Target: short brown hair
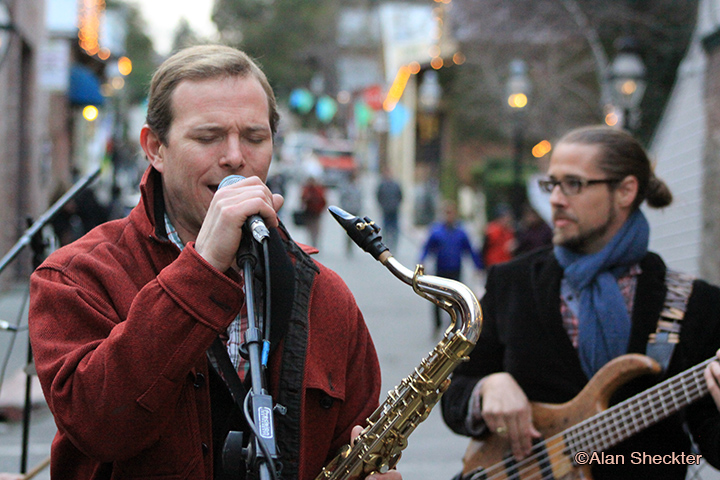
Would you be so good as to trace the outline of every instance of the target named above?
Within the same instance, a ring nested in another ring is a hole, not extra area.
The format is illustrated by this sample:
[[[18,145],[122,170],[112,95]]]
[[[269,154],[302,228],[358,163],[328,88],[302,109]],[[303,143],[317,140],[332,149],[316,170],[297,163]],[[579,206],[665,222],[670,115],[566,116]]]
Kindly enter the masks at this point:
[[[598,167],[606,173],[609,178],[621,180],[630,175],[635,176],[638,181],[638,193],[633,204],[633,209],[638,208],[646,199],[649,206],[655,208],[661,208],[671,204],[673,197],[668,187],[662,180],[655,176],[650,160],[645,150],[639,142],[628,132],[620,129],[604,126],[589,126],[573,130],[564,135],[557,143],[590,145],[599,146],[601,154],[598,159]]]
[[[268,98],[269,120],[272,133],[276,134],[279,115],[273,90],[261,68],[246,53],[231,47],[220,45],[202,45],[186,48],[176,53],[163,62],[153,76],[150,87],[146,122],[163,144],[167,144],[167,137],[173,120],[172,95],[179,83],[185,80],[198,80],[237,76],[241,77],[252,76],[259,81]]]

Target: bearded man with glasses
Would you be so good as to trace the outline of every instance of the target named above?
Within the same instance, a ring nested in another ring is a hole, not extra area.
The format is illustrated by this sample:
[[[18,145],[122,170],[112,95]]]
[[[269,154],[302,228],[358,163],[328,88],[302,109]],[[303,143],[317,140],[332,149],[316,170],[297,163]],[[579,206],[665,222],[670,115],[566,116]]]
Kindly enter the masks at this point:
[[[660,334],[661,320],[671,279],[676,278],[658,255],[648,251],[649,225],[639,206],[644,202],[655,209],[669,205],[673,198],[666,184],[656,177],[644,148],[626,131],[602,126],[576,129],[562,137],[552,153],[546,179],[539,181],[541,189],[548,193],[552,210],[553,246],[520,257],[490,269],[482,302],[484,321],[480,339],[469,360],[457,368],[442,402],[444,420],[455,432],[484,440],[485,444],[504,445],[516,460],[542,458],[555,471],[562,460],[573,469],[572,444],[555,454],[538,446],[549,433],[536,413],[537,403],[558,404],[594,397],[601,404],[605,394],[614,405],[716,355],[720,344],[720,289],[703,281],[680,275],[686,283],[685,314],[668,335]],[[625,462],[595,462],[589,467],[593,479],[685,479],[688,462],[634,462],[633,453],[663,456],[691,452],[691,434],[706,461],[720,467],[720,364],[716,361],[701,369],[701,383],[711,394],[662,420],[645,418],[645,410],[630,416],[641,425],[625,440],[612,438],[600,450]],[[595,374],[614,359],[628,353],[653,354],[662,343],[665,354],[655,358],[664,372],[629,380],[614,368],[617,383],[596,384]],[[480,461],[491,457],[481,451],[467,451],[464,470],[490,467]],[[524,478],[523,463],[513,462],[507,478]],[[607,390],[578,396],[590,381],[590,386],[601,385]],[[570,428],[574,421],[568,421],[559,431]],[[612,427],[622,429],[627,420]],[[666,345],[659,341],[670,337]]]

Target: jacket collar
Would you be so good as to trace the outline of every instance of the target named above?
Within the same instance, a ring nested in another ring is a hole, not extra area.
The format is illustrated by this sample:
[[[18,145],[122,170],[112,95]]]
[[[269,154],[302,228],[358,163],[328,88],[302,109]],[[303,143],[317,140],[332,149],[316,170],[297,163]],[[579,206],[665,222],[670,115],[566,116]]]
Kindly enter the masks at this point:
[[[582,384],[586,378],[576,351],[569,338],[564,326],[560,308],[561,308],[560,293],[563,270],[554,255],[550,246],[544,255],[535,256],[530,270],[532,277],[531,282],[535,303],[538,309],[538,320],[549,333],[548,337],[555,345],[548,346],[559,352],[561,358],[573,359],[572,364],[569,368],[575,378]]]
[[[144,173],[140,184],[141,200],[142,205],[145,215],[149,221],[152,229],[152,236],[157,239],[165,242],[169,241],[165,230],[164,221],[165,208],[161,173],[149,165]]]

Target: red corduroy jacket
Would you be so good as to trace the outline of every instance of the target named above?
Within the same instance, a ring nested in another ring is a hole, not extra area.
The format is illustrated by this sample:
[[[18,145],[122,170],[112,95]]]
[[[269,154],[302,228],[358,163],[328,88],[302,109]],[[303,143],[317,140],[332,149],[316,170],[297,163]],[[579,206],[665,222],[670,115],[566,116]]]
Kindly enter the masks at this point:
[[[201,258],[190,243],[182,252],[156,230],[155,215],[162,213],[160,174],[149,167],[141,184],[142,200],[127,218],[103,224],[79,240],[53,253],[31,276],[30,334],[38,375],[58,429],[52,448],[51,474],[54,479],[213,479],[213,455],[211,415],[206,349],[237,315],[243,301],[237,277],[216,270]],[[362,423],[378,405],[380,374],[376,353],[366,325],[351,293],[336,273],[314,261],[317,272],[311,285],[307,311],[298,315],[306,317],[306,352],[293,352],[305,360],[300,398],[298,479],[314,479],[342,445],[349,442],[351,427]],[[268,374],[271,394],[277,399],[282,347],[271,355]]]

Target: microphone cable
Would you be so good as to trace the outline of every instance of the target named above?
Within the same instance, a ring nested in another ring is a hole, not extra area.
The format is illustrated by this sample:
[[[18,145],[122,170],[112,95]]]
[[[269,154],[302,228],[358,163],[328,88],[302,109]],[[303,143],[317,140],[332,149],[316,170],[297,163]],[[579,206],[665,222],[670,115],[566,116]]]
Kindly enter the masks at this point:
[[[263,333],[262,362],[263,367],[267,367],[270,347],[271,310],[271,302],[272,298],[271,293],[271,277],[270,266],[269,243],[267,240],[262,242],[262,247],[264,260],[265,278],[265,296],[264,300],[265,312],[265,317],[263,323]]]

